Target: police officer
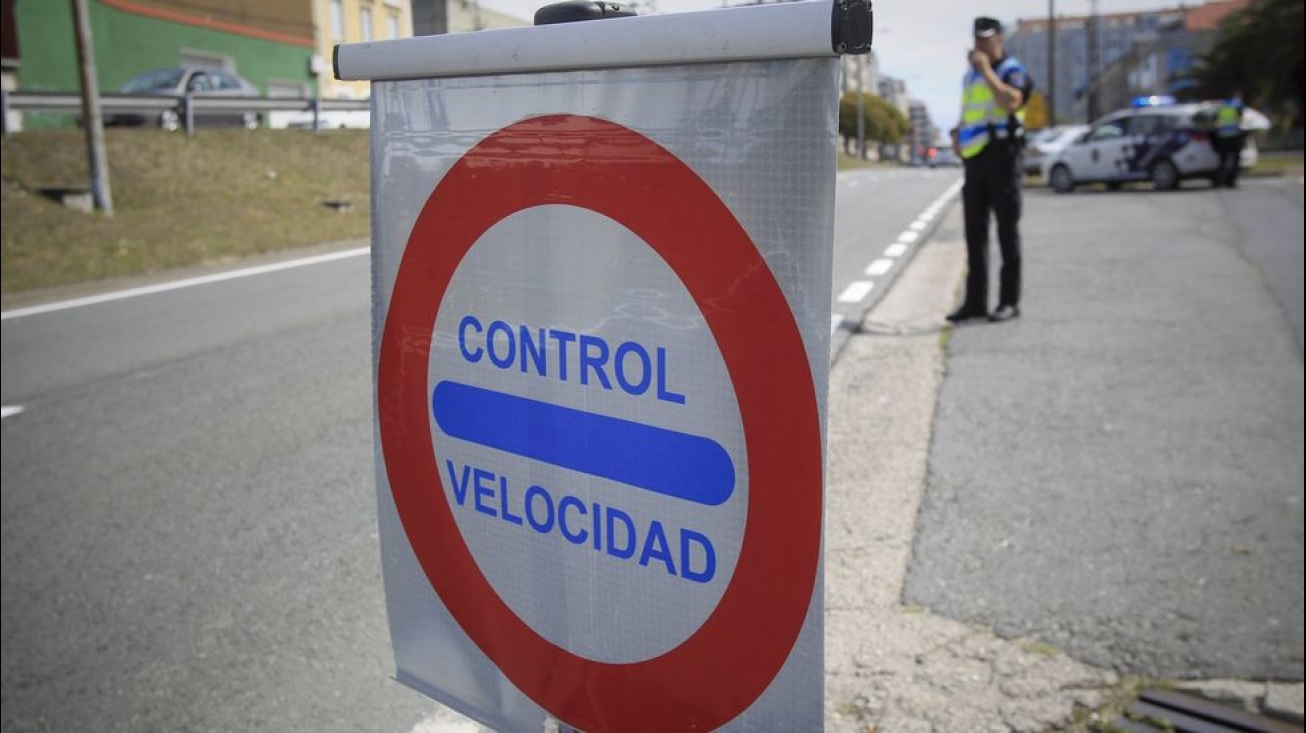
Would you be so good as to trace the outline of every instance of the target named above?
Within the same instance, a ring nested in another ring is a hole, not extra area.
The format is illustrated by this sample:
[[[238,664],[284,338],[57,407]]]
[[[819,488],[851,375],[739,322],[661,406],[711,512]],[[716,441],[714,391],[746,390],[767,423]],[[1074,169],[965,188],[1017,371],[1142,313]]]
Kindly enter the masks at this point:
[[[1215,146],[1220,158],[1216,176],[1216,184],[1236,188],[1240,167],[1241,152],[1245,143],[1245,136],[1241,126],[1244,104],[1239,91],[1235,91],[1231,97],[1222,102],[1216,114]]]
[[[962,194],[968,257],[968,271],[965,299],[960,308],[947,317],[954,322],[986,317],[995,323],[1018,317],[1021,286],[1021,252],[1018,224],[1021,213],[1023,127],[1024,107],[1034,86],[1022,62],[1005,54],[1001,24],[993,18],[981,17],[974,21],[974,45],[967,57],[971,67],[963,80],[962,121],[953,131],[953,147],[964,161],[965,181]],[[998,309],[988,312],[988,268],[990,211],[995,216],[1002,260]]]

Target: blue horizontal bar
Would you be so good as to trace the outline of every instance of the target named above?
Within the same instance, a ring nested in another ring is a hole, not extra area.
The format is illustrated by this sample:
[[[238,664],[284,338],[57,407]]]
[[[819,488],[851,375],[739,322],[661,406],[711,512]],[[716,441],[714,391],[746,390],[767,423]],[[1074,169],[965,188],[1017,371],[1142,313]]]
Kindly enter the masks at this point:
[[[725,502],[733,492],[736,476],[731,458],[722,446],[712,439],[444,380],[436,385],[432,395],[432,410],[439,429],[451,437],[695,503],[714,506]]]

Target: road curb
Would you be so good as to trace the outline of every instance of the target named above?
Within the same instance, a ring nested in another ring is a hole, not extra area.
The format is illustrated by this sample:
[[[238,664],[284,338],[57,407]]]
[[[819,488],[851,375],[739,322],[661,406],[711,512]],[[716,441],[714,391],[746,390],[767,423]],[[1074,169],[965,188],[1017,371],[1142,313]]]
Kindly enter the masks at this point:
[[[879,278],[876,284],[878,289],[886,295],[866,302],[865,305],[847,317],[841,317],[838,323],[832,327],[830,348],[832,364],[836,362],[849,337],[861,331],[864,320],[890,292],[903,273],[910,268],[918,252],[928,244],[942,223],[954,209],[960,194],[959,180],[956,189],[947,191],[938,201],[938,213],[930,218],[925,228],[919,231],[919,237],[897,261],[897,266],[892,268]]]

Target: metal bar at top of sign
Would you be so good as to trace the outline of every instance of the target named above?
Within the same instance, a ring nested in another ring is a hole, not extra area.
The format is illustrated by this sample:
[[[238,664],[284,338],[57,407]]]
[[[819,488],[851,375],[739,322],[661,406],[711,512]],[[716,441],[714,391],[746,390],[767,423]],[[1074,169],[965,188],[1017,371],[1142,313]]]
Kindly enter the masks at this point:
[[[785,59],[868,53],[871,47],[873,25],[871,0],[804,0],[797,2],[735,7],[699,12],[603,19],[602,33],[588,27],[587,22],[416,37],[384,42],[337,45],[333,55],[335,75],[340,80],[371,80],[428,78],[737,61],[761,59]]]

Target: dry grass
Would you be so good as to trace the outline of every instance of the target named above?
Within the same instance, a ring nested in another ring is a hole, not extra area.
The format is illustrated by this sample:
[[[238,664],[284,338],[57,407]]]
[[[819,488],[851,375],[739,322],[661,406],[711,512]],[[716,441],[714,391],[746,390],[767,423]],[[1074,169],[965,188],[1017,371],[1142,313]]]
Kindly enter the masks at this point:
[[[164,269],[366,236],[370,227],[368,140],[367,130],[309,132],[297,130],[234,130],[201,130],[194,137],[154,130],[107,130],[107,150],[115,215],[85,214],[66,207],[42,193],[53,188],[87,189],[87,157],[84,135],[77,130],[21,133],[0,142],[3,183],[0,187],[0,287],[6,296],[36,289],[153,272]],[[354,211],[339,214],[323,206],[324,200],[352,200]]]

